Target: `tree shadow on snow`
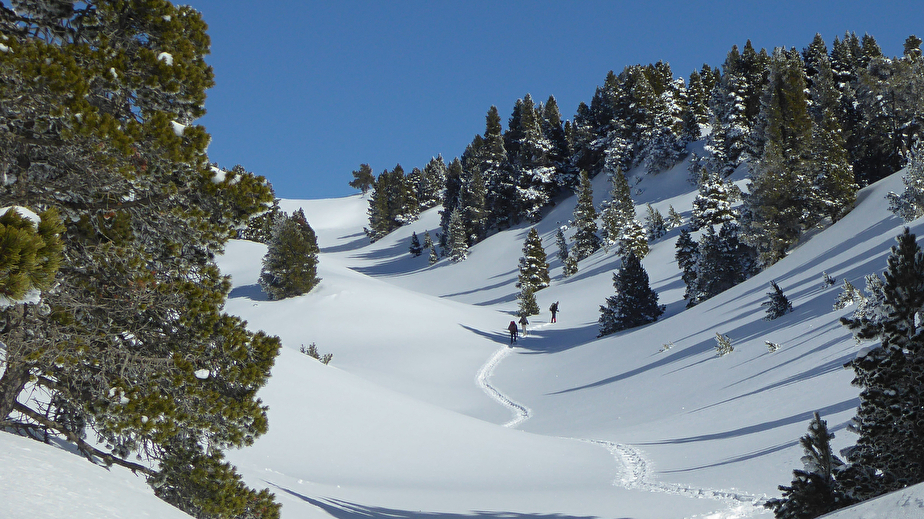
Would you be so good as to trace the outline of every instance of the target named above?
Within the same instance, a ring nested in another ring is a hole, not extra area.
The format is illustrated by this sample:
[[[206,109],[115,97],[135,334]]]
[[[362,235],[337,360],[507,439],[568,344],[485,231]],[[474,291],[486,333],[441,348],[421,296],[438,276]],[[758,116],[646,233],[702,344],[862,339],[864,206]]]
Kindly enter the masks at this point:
[[[339,499],[325,498],[316,499],[298,493],[286,488],[275,485],[278,489],[319,508],[334,517],[340,519],[373,519],[377,518],[388,519],[433,519],[437,518],[456,519],[469,519],[473,518],[494,519],[592,519],[592,516],[578,516],[554,513],[528,513],[493,511],[472,511],[466,514],[454,513],[414,511],[362,505]]]
[[[355,250],[363,247],[369,245],[369,239],[364,233],[360,232],[349,235],[338,237],[338,240],[349,238],[356,238],[351,241],[334,246],[324,247],[320,247],[320,253],[334,253],[345,252]]]
[[[248,299],[254,301],[269,301],[267,294],[262,289],[259,284],[253,284],[249,285],[246,285],[233,288],[229,294],[229,299],[238,298]]]

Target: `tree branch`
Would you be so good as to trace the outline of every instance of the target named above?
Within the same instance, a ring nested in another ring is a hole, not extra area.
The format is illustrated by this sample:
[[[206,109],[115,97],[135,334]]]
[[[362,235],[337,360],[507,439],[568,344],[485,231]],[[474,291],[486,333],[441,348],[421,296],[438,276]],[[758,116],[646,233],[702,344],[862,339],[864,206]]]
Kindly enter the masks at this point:
[[[119,458],[98,449],[87,443],[76,434],[53,421],[37,413],[30,408],[19,402],[14,403],[14,409],[45,427],[52,429],[62,434],[69,440],[75,444],[78,448],[87,458],[91,463],[98,464],[92,457],[100,458],[107,465],[116,464],[129,469],[134,473],[140,472],[147,476],[154,476],[158,474],[154,469]]]

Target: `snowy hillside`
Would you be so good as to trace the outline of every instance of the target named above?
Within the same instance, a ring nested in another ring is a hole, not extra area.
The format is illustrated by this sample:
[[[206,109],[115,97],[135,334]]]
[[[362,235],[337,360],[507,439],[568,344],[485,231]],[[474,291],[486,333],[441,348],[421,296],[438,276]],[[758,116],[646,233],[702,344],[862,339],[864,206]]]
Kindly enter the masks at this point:
[[[225,310],[282,339],[284,348],[261,398],[269,405],[270,431],[252,447],[227,453],[252,488],[269,488],[283,505],[283,518],[352,517],[724,518],[773,517],[759,505],[789,482],[803,452],[798,444],[815,410],[827,421],[839,450],[857,439],[845,429],[858,403],[851,372],[842,366],[862,348],[836,321],[852,309],[831,310],[844,279],[862,288],[865,274],[883,271],[889,250],[904,223],[887,211],[886,193],[902,188],[900,172],[860,192],[857,208],[840,222],[804,240],[788,257],[748,281],[693,308],[684,309],[683,284],[674,257],[676,230],[656,242],[643,263],[667,313],[656,323],[597,339],[598,308],[611,293],[616,256],[601,251],[581,262],[578,274],[564,280],[555,252],[555,229],[571,218],[575,198],[563,200],[536,227],[550,256],[552,285],[536,294],[543,313],[530,319],[529,334],[511,349],[504,330],[515,309],[517,263],[529,225],[500,232],[473,247],[466,262],[428,264],[426,255],[414,258],[407,252],[411,234],[439,228],[437,209],[371,245],[362,233],[368,201],[359,196],[332,200],[282,201],[286,212],[302,207],[319,240],[321,284],[306,296],[268,302],[256,282],[266,248],[253,242],[232,241],[218,263],[235,284]],[[67,517],[177,517],[183,515],[153,498],[141,479],[122,469],[100,470],[68,451],[0,434],[0,500],[2,517],[60,517],[65,505],[78,510]],[[633,186],[640,215],[648,202],[665,214],[670,205],[688,217],[696,190],[686,182],[685,164]],[[919,486],[834,514],[839,519],[924,516],[924,489]],[[773,321],[763,320],[770,280],[778,283],[794,305],[794,312]],[[311,343],[334,358],[327,367],[298,351]],[[729,335],[735,350],[722,358],[715,355],[715,333]],[[608,185],[602,176],[593,181],[597,203],[605,198]],[[549,323],[548,305],[560,301],[558,323]],[[822,289],[822,272],[838,279],[835,286]],[[924,227],[918,220],[910,228],[920,236]],[[783,346],[769,353],[765,340]]]

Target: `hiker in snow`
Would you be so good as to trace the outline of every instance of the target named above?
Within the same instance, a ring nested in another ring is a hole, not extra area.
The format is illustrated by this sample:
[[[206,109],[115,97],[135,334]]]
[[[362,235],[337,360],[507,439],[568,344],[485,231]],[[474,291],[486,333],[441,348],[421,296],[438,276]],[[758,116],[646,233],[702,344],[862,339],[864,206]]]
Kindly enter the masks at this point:
[[[515,321],[511,320],[508,326],[508,330],[510,333],[510,343],[512,344],[517,341],[518,329],[517,325]]]
[[[557,311],[558,313],[559,302],[557,301],[551,305],[549,309],[551,313],[551,323],[555,323],[557,322],[556,317]]]
[[[526,327],[529,323],[526,316],[522,315],[519,320],[519,324],[522,326],[522,332],[525,337],[527,333]]]

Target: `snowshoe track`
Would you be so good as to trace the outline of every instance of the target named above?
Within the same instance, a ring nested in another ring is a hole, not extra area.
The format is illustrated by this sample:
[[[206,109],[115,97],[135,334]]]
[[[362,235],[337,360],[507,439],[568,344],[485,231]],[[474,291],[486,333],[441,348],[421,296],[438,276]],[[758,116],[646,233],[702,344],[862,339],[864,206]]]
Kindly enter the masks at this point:
[[[598,445],[607,449],[623,468],[612,482],[614,486],[651,492],[657,492],[726,502],[730,508],[722,516],[709,516],[730,519],[738,519],[759,515],[763,510],[762,505],[768,499],[766,495],[759,496],[733,490],[721,490],[693,487],[680,484],[657,482],[650,464],[641,451],[631,446],[610,441],[575,438],[564,438]],[[488,396],[508,409],[513,413],[514,418],[502,425],[512,429],[531,418],[531,410],[526,406],[516,402],[492,385],[490,381],[496,367],[511,353],[512,348],[503,345],[481,368],[476,375],[476,383]]]
[[[511,352],[512,348],[503,345],[482,367],[479,371],[476,377],[476,382],[486,394],[499,403],[510,410],[515,416],[502,426],[512,428],[529,419],[531,412],[528,408],[516,402],[501,392],[489,382],[497,365]]]

